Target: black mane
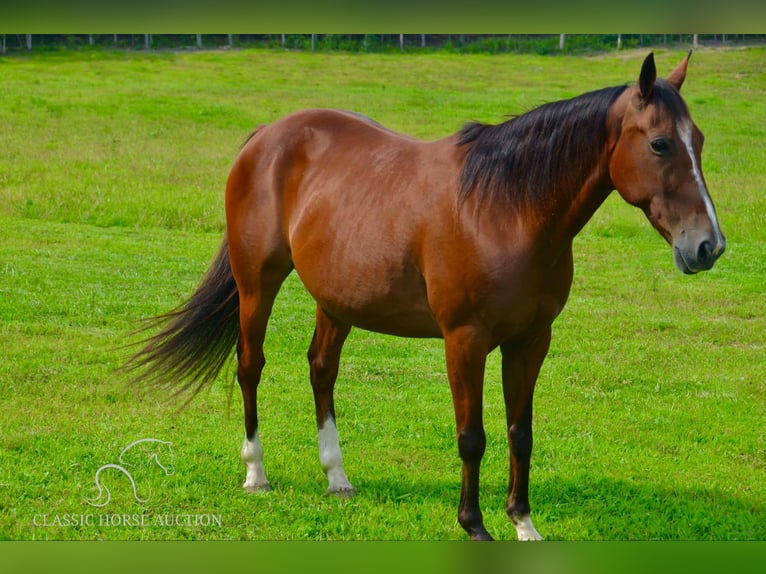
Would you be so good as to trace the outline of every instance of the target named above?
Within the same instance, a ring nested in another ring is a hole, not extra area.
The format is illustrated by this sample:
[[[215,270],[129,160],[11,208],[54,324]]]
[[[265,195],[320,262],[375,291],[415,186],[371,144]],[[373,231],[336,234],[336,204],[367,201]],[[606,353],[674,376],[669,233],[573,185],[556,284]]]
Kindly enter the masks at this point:
[[[461,200],[473,193],[478,193],[483,198],[504,198],[515,203],[523,201],[540,202],[560,191],[567,193],[577,191],[569,188],[582,184],[602,152],[608,137],[606,126],[607,110],[628,86],[617,86],[587,93],[574,98],[549,103],[497,125],[467,123],[460,132],[458,146],[470,146],[462,172],[459,194]]]

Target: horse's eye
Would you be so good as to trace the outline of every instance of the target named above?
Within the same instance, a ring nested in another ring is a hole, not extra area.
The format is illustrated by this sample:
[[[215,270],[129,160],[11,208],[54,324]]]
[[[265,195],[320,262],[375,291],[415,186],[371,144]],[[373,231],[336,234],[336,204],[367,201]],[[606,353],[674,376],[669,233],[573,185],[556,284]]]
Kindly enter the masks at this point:
[[[652,140],[650,144],[651,149],[655,154],[659,155],[663,155],[667,154],[670,150],[670,144],[666,139],[662,138],[657,138]]]

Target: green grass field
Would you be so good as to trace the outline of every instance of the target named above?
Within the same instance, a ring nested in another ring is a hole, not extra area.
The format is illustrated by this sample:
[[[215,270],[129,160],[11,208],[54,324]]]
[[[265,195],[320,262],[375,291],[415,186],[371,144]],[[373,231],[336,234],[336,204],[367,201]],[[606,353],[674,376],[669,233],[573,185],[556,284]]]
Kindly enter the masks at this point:
[[[0,539],[92,540],[103,539],[395,540],[466,539],[456,519],[460,476],[451,403],[440,340],[404,340],[354,330],[346,348],[335,399],[345,467],[359,494],[349,501],[322,497],[326,484],[318,463],[313,404],[305,355],[313,327],[313,304],[293,275],[279,296],[270,328],[260,410],[266,469],[275,490],[262,496],[243,493],[241,401],[232,368],[185,410],[159,396],[137,398],[113,372],[127,356],[124,346],[142,318],[169,310],[190,294],[216,251],[224,229],[223,190],[230,163],[253,127],[303,107],[339,107],[359,111],[394,129],[427,139],[455,132],[469,119],[496,122],[545,102],[636,79],[645,51],[592,56],[380,55],[320,54],[249,50],[187,53],[64,52],[0,59],[0,523]],[[729,245],[713,271],[687,278],[675,270],[670,249],[638,212],[613,195],[575,241],[575,278],[569,304],[554,326],[554,341],[537,386],[531,497],[536,528],[549,540],[766,540],[766,377],[764,297],[766,293],[766,49],[698,49],[691,61],[684,92],[694,119],[706,135],[704,170]],[[488,443],[482,473],[482,504],[488,530],[500,539],[516,538],[503,510],[507,478],[507,456],[498,355],[489,357],[485,402]],[[124,474],[103,474],[113,496],[107,507],[95,508],[84,500],[97,494],[93,475],[132,442],[147,437],[171,441],[175,473],[167,476],[152,462],[132,467],[144,504],[136,501]],[[670,72],[684,52],[658,50],[659,75]]]

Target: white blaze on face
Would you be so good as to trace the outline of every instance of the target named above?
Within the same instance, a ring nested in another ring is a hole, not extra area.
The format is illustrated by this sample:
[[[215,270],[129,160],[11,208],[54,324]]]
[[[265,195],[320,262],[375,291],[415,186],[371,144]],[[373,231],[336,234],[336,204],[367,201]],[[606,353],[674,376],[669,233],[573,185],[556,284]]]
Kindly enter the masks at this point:
[[[263,450],[257,430],[251,440],[245,439],[241,452],[241,460],[246,466],[246,478],[243,487],[247,489],[269,489],[269,484],[265,474],[263,463]]]
[[[692,174],[698,186],[699,191],[715,234],[716,243],[714,250],[715,256],[719,254],[724,245],[722,234],[720,230],[715,209],[703,179],[700,168],[697,162],[692,143],[692,125],[688,118],[680,121],[676,124],[676,128],[681,139],[690,158],[692,167]]]
[[[320,463],[322,468],[325,472],[329,483],[328,492],[353,492],[353,487],[348,480],[344,471],[337,429],[333,418],[328,418],[322,427],[318,429],[318,439]]]

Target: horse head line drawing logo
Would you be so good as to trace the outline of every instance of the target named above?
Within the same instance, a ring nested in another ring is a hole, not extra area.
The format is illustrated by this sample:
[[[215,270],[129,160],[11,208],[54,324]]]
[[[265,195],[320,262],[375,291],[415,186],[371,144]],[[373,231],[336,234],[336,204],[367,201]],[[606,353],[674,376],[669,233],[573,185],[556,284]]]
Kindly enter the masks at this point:
[[[85,502],[91,506],[100,507],[106,506],[111,501],[111,492],[107,486],[102,484],[100,478],[101,473],[108,469],[113,469],[125,475],[130,482],[135,500],[140,503],[146,503],[150,499],[151,493],[151,486],[148,486],[149,494],[144,498],[139,496],[136,482],[132,474],[126,467],[130,466],[124,459],[125,455],[130,451],[139,445],[147,444],[160,446],[168,448],[170,462],[165,464],[161,462],[157,450],[153,450],[147,459],[153,461],[157,466],[163,470],[166,476],[174,474],[175,470],[173,466],[172,455],[170,448],[173,444],[172,442],[151,438],[145,438],[134,441],[123,449],[119,456],[119,464],[112,463],[105,464],[98,468],[94,477],[95,484],[98,491],[97,495],[92,498],[84,497]],[[105,492],[107,498],[102,500]]]

